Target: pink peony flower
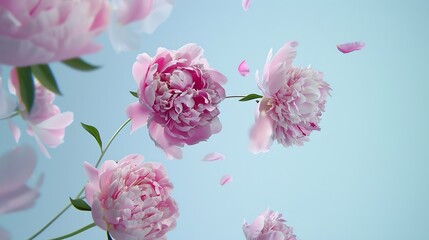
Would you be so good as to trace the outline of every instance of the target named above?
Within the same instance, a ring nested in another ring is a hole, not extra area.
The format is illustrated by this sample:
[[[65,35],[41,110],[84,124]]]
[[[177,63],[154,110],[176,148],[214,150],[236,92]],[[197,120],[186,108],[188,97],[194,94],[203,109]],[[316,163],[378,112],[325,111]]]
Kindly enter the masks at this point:
[[[213,134],[220,132],[221,126],[218,116],[219,115],[218,104],[225,99],[225,91],[222,86],[226,82],[226,78],[219,72],[209,67],[207,61],[203,56],[203,49],[194,44],[187,44],[176,51],[159,48],[155,57],[151,58],[146,53],[138,55],[137,60],[133,66],[133,76],[138,85],[139,102],[131,104],[127,109],[127,113],[132,121],[132,131],[148,123],[149,133],[155,144],[163,149],[169,159],[180,159],[182,154],[179,148],[185,144],[192,145],[206,140]]]
[[[22,147],[19,147],[14,150],[8,152],[0,157],[0,214],[23,210],[32,206],[39,195],[39,189],[43,179],[41,176],[33,189],[26,185],[27,181],[32,175],[36,165],[36,155],[32,148],[25,146]]]
[[[269,53],[263,71],[262,81],[259,81],[258,73],[256,76],[259,88],[262,90],[264,97],[259,103],[255,126],[252,127],[250,137],[251,138],[250,149],[253,153],[267,152],[274,139],[286,147],[293,145],[302,145],[304,141],[309,141],[309,136],[313,130],[320,130],[319,125],[321,118],[330,89],[329,84],[323,80],[323,74],[308,67],[303,69],[298,67],[292,66],[292,62],[296,55],[296,42],[287,42],[272,58],[272,49]]]
[[[119,52],[138,48],[141,41],[140,36],[140,32],[153,33],[160,24],[167,20],[172,11],[175,1],[176,0],[116,0],[112,2],[112,19],[109,26],[109,36],[115,50]]]
[[[163,165],[159,163],[143,162],[143,156],[135,154],[124,157],[117,163],[111,160],[104,162],[99,171],[85,161],[84,167],[89,180],[85,189],[86,198],[92,209],[92,216],[96,225],[103,229],[108,231],[116,240],[145,240],[166,239],[165,234],[169,231],[175,228],[177,219],[179,215],[176,203],[170,195],[173,189]]]
[[[246,221],[243,225],[243,229],[246,239],[247,240],[296,240],[296,236],[293,233],[293,229],[285,224],[286,220],[282,219],[282,214],[268,210],[257,217],[250,226]]]
[[[65,128],[73,122],[73,112],[65,112],[61,113],[59,107],[53,104],[55,94],[46,89],[35,80],[35,97],[32,109],[29,114],[24,110],[24,106],[21,104],[20,108],[21,116],[28,124],[27,132],[29,135],[34,137],[39,147],[46,157],[50,158],[50,155],[44,145],[54,148],[62,144],[65,133]],[[16,71],[12,69],[11,76],[11,87],[12,93],[16,94],[20,99],[19,92],[19,86]],[[13,125],[10,129],[14,129]]]
[[[0,3],[0,41],[0,63],[15,66],[25,66],[39,64],[68,59],[95,52],[99,50],[100,46],[92,42],[96,35],[102,31],[107,25],[109,14],[108,0],[39,0],[41,1],[31,0],[26,1],[20,0],[2,0]]]

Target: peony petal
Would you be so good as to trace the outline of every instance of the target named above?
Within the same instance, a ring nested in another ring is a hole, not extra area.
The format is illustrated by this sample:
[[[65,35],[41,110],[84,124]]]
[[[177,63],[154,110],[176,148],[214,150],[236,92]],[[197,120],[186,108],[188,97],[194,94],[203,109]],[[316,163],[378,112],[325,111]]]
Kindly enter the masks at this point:
[[[143,32],[151,34],[152,33],[164,22],[167,20],[171,13],[174,5],[175,4],[175,0],[157,0],[153,2],[151,12],[142,20],[141,25],[141,29]]]
[[[135,31],[126,26],[121,25],[116,22],[112,20],[109,25],[108,32],[109,38],[111,42],[112,46],[116,52],[120,52],[133,50],[139,48],[141,39],[139,34]]]
[[[73,116],[74,116],[73,112],[65,112],[54,115],[50,118],[45,120],[37,125],[38,128],[41,128],[51,130],[56,130],[63,129],[69,126],[73,121]]]
[[[140,20],[148,16],[148,15],[151,11],[153,6],[153,0],[120,0],[119,2],[118,1],[113,1],[112,5],[114,10],[113,10],[115,15],[117,15],[117,22],[121,24],[122,25],[128,24],[132,22]],[[115,7],[115,3],[115,2],[119,3],[117,3]]]
[[[232,181],[233,179],[233,177],[232,176],[227,174],[227,175],[222,176],[220,180],[220,185],[222,186]]]
[[[348,53],[359,50],[363,49],[365,47],[365,43],[364,42],[356,41],[357,42],[353,42],[340,44],[337,45],[337,49],[341,52],[345,54]]]
[[[137,61],[133,64],[132,69],[132,71],[133,77],[139,87],[141,81],[146,78],[152,59],[148,54],[144,53],[143,54],[139,54],[136,59]]]
[[[100,191],[98,181],[98,173],[99,173],[98,169],[97,169],[87,162],[85,160],[84,165],[84,170],[87,176],[89,181],[87,184],[85,188],[85,197],[90,205],[92,205],[94,197],[94,193],[98,191]]]
[[[27,146],[23,146],[8,152],[0,157],[0,194],[8,193],[17,189],[25,185],[25,183],[31,176],[35,168],[36,164],[36,155],[34,151],[31,147]]]
[[[270,231],[270,232],[263,234],[261,234],[260,238],[266,240],[285,240],[286,238],[286,237],[282,232],[278,231]]]
[[[135,102],[128,106],[127,110],[126,108],[127,115],[131,120],[131,132],[133,132],[139,128],[146,125],[150,116],[150,111],[143,105],[138,102]]]
[[[242,0],[242,7],[244,11],[247,11],[248,10],[250,6],[252,1],[250,0]]]
[[[16,143],[18,143],[20,139],[21,133],[20,129],[11,121],[9,121],[9,128],[13,136]]]
[[[243,76],[245,76],[249,75],[250,71],[247,63],[246,60],[243,60],[238,67],[238,69],[239,73]]]
[[[203,161],[213,161],[224,160],[225,158],[225,157],[222,153],[214,152],[212,153],[210,153],[205,156],[202,160]]]
[[[269,118],[265,113],[261,113],[257,119],[256,120],[250,131],[250,142],[249,149],[253,154],[257,154],[263,152],[268,152],[270,147],[272,143],[272,139],[273,129],[272,124]]]
[[[166,154],[168,160],[176,159],[181,159],[182,157],[182,152],[180,148],[179,147],[170,145],[166,136],[165,133],[164,127],[154,122],[151,122],[149,126],[149,134],[152,139],[158,147],[162,148]]]

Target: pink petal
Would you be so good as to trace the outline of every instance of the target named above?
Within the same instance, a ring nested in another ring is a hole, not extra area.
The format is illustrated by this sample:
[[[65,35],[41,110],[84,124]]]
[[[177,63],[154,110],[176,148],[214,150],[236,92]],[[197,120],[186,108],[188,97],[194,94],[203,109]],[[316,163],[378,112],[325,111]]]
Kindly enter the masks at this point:
[[[203,161],[213,161],[224,160],[225,158],[225,157],[222,153],[214,152],[212,153],[210,153],[205,156],[202,160]]]
[[[144,53],[143,54],[139,54],[136,59],[137,61],[133,64],[132,69],[132,71],[133,77],[139,87],[141,81],[146,78],[152,59],[148,54]]]
[[[146,17],[150,12],[152,8],[153,0],[120,0],[120,1],[117,7],[117,11],[116,13],[118,18],[118,22],[122,25],[128,24],[132,22],[140,20]]]
[[[287,237],[280,231],[276,231],[272,230],[273,231],[270,231],[266,233],[261,235],[261,239],[268,240],[283,240]]]
[[[346,43],[342,44],[338,44],[337,47],[338,50],[345,54],[348,53],[359,50],[363,49],[365,47],[365,43],[363,42],[355,41],[357,42]]]
[[[126,110],[128,116],[131,120],[131,132],[133,132],[139,128],[146,125],[150,116],[150,112],[145,106],[138,102],[135,102],[128,106]]]
[[[84,164],[84,169],[89,181],[86,186],[85,189],[85,196],[89,204],[92,205],[94,198],[94,193],[97,191],[99,191],[98,176],[99,170],[92,166],[92,165],[85,161]]]
[[[247,76],[250,72],[248,65],[246,61],[247,60],[243,60],[238,67],[238,69],[239,73],[243,76]]]
[[[242,7],[244,11],[247,11],[249,8],[252,1],[250,0],[242,0]]]
[[[114,21],[111,21],[109,25],[108,32],[109,38],[111,42],[112,46],[116,52],[120,53],[120,52],[133,50],[139,48],[141,39],[139,34],[138,33],[127,26],[121,25]]]
[[[74,116],[72,112],[64,112],[55,115],[50,118],[45,120],[37,125],[37,127],[50,130],[54,130],[63,129],[70,125],[73,121],[73,116]]]
[[[27,146],[23,146],[8,152],[0,157],[0,194],[8,193],[17,189],[25,185],[25,183],[31,176],[35,168],[36,164],[36,155],[34,151],[31,147]]]
[[[272,138],[273,130],[271,122],[269,118],[265,113],[261,113],[257,119],[256,120],[250,131],[250,140],[249,149],[252,153],[257,154],[263,152],[268,152],[269,148],[272,143]]]
[[[222,176],[222,178],[220,180],[220,185],[222,186],[232,181],[233,179],[233,177],[232,176],[227,174],[227,175]]]
[[[16,143],[18,143],[21,135],[21,132],[19,128],[11,121],[9,121],[9,128],[13,136]]]
[[[175,0],[157,0],[153,2],[151,11],[141,22],[141,29],[143,32],[151,34],[152,33],[164,22],[167,20],[171,13],[173,9],[174,3],[175,5]]]
[[[182,157],[182,152],[180,148],[176,146],[170,145],[166,136],[165,133],[164,127],[154,122],[151,122],[149,126],[149,134],[152,139],[158,147],[162,148],[166,154],[168,160],[176,159],[181,159]]]

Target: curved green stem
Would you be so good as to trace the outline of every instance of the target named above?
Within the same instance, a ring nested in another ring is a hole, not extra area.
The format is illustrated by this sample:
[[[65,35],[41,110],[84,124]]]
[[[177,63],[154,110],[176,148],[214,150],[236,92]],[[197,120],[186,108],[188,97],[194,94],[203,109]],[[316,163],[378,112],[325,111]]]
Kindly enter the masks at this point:
[[[63,236],[51,239],[52,240],[60,240],[69,238],[76,235],[89,229],[97,225],[94,224],[96,223],[92,223],[88,225],[71,233],[64,235]]]
[[[4,120],[12,118],[20,114],[18,113],[20,112],[16,111],[15,112],[8,116],[3,118],[0,118],[0,120]]]
[[[227,96],[224,98],[243,98],[246,96],[235,95],[231,95],[233,96]]]
[[[106,146],[101,152],[100,156],[97,161],[95,165],[96,169],[97,168],[108,149],[113,141],[119,133],[131,120],[132,119],[127,119],[116,131],[109,140]],[[31,236],[28,240],[32,240],[39,235],[45,230],[54,222],[66,211],[71,207],[71,203],[70,203],[62,210],[52,219],[43,227],[37,232]],[[75,198],[76,199],[80,198],[84,191],[85,191],[85,187],[83,187],[80,191]]]

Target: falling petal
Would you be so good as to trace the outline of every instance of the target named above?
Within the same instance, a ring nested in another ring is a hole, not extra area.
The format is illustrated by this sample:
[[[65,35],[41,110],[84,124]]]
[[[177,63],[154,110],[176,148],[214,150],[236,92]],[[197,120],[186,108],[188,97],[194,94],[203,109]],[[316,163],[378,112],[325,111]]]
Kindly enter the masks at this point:
[[[233,177],[232,176],[227,174],[227,175],[222,176],[222,178],[220,180],[220,185],[222,186],[232,181],[233,179]]]
[[[264,152],[268,152],[272,143],[272,139],[273,129],[272,124],[269,118],[265,113],[261,113],[257,118],[254,125],[252,127],[250,131],[250,139],[249,150],[254,154],[256,154]]]
[[[363,42],[355,41],[357,42],[346,43],[342,44],[338,44],[337,47],[338,50],[345,54],[348,53],[359,50],[363,49],[365,47],[365,43]]]
[[[225,158],[226,157],[222,154],[217,152],[212,152],[214,153],[210,153],[205,156],[202,160],[203,161],[213,161],[224,160]]]
[[[18,143],[21,135],[21,132],[19,128],[11,121],[9,121],[9,127],[12,134],[16,143]]]
[[[238,68],[239,73],[243,76],[247,76],[250,72],[248,65],[246,61],[247,60],[243,60],[240,64]]]
[[[251,0],[242,0],[242,7],[244,11],[247,11],[249,9],[251,2]]]

